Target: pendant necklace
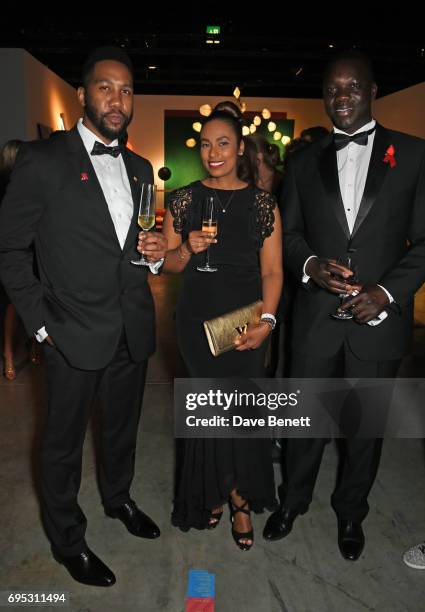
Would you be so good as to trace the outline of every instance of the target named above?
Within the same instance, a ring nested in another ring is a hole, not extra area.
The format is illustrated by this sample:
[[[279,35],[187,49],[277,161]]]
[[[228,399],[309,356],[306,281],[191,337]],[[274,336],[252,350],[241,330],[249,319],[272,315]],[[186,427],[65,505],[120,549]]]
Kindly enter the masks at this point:
[[[215,189],[213,189],[213,190],[218,201],[220,205],[222,213],[226,213],[227,209],[228,209],[231,202],[233,198],[236,191],[237,190],[233,190],[225,206],[223,204]]]

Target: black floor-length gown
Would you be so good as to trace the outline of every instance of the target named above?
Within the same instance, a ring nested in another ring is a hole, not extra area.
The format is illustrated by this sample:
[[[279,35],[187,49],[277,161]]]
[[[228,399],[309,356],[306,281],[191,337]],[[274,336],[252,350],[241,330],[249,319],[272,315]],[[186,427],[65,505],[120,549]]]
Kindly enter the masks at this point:
[[[217,357],[210,353],[202,322],[261,299],[262,290],[258,255],[264,239],[273,232],[275,199],[271,195],[252,187],[231,191],[208,188],[199,181],[173,193],[170,203],[170,210],[174,219],[174,228],[185,239],[189,231],[201,229],[203,202],[206,196],[213,196],[220,204],[218,224],[217,244],[210,246],[210,263],[219,269],[214,273],[197,272],[197,265],[205,263],[205,252],[192,256],[184,271],[177,311],[177,331],[179,347],[190,376],[200,378],[258,378],[264,376],[265,341],[259,349],[240,352],[233,350]],[[172,523],[184,530],[194,527],[200,529],[207,527],[212,509],[227,502],[231,490],[235,488],[243,498],[248,499],[252,511],[259,512],[265,508],[272,509],[275,505],[274,483],[270,441],[266,439],[205,439],[178,440],[180,451]]]

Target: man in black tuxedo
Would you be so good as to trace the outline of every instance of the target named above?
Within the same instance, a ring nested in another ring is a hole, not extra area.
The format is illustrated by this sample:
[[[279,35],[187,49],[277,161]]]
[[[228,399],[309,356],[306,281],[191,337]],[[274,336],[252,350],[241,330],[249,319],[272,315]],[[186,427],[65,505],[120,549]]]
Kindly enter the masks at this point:
[[[282,199],[285,261],[288,269],[299,280],[293,315],[291,376],[295,378],[337,377],[358,378],[395,377],[402,357],[407,351],[412,332],[414,294],[425,280],[425,140],[383,128],[373,120],[371,107],[377,91],[369,61],[363,56],[353,52],[340,56],[330,63],[324,75],[323,88],[326,111],[334,125],[334,133],[294,155],[289,162]],[[367,498],[378,469],[382,440],[349,437],[344,442],[340,475],[331,500],[338,519],[338,544],[344,559],[356,560],[364,548],[364,536],[361,524],[368,512]],[[297,515],[306,512],[310,503],[325,444],[323,439],[288,439],[280,509],[269,517],[263,535],[268,540],[280,539],[288,534]],[[338,321],[329,315],[338,308],[340,294],[348,290],[347,281],[351,273],[346,267],[335,265],[333,257],[349,255],[357,265],[362,288],[358,296],[351,297],[343,309],[354,313],[352,320]]]
[[[160,533],[154,522],[138,508],[129,495],[134,472],[136,441],[148,357],[154,352],[154,304],[147,280],[147,268],[130,264],[137,258],[138,233],[137,224],[139,187],[143,182],[154,183],[151,163],[118,144],[133,116],[133,79],[130,59],[120,48],[109,47],[95,50],[84,65],[82,85],[78,90],[79,101],[84,108],[84,116],[73,129],[51,139],[27,144],[18,159],[0,212],[0,270],[3,282],[28,332],[44,343],[48,382],[48,412],[41,454],[42,516],[55,558],[66,567],[75,580],[87,584],[107,587],[115,583],[115,575],[87,546],[85,539],[86,519],[77,501],[81,478],[82,450],[92,401],[97,394],[102,403],[102,458],[99,472],[102,499],[107,516],[120,519],[131,533],[139,537],[156,538]],[[144,250],[154,273],[166,251],[166,241],[161,234],[152,233],[139,238],[139,251]],[[34,243],[40,279],[33,275],[32,248]]]

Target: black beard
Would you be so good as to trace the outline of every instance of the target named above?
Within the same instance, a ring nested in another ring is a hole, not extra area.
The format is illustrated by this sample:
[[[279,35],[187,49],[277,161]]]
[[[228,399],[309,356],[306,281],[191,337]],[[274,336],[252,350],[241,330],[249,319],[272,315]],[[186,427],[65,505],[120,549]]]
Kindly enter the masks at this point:
[[[126,132],[126,129],[130,123],[133,115],[133,113],[128,117],[120,113],[124,118],[124,122],[120,128],[115,130],[107,126],[104,121],[104,116],[99,115],[95,107],[91,104],[90,100],[86,99],[85,109],[85,113],[100,134],[105,138],[112,141],[113,140],[122,138]]]

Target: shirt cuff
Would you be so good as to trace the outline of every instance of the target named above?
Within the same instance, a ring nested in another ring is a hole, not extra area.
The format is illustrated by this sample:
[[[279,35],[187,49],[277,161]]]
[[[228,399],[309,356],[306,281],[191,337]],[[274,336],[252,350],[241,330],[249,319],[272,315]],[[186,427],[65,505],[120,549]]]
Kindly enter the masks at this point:
[[[381,288],[386,294],[389,299],[389,302],[392,303],[394,302],[394,299],[390,293],[382,286],[378,284],[377,286]]]
[[[303,269],[302,283],[308,283],[309,279],[310,281],[310,276],[307,275],[305,271],[307,264],[312,258],[317,258],[317,256],[315,255],[311,255],[313,256],[308,257],[304,264]]]
[[[382,311],[375,319],[371,319],[373,320],[367,322],[367,325],[372,326],[376,326],[380,324],[388,317],[388,313],[386,311]]]
[[[164,258],[161,259],[154,263],[150,263],[149,266],[150,270],[152,274],[158,274],[160,268],[164,262]]]
[[[44,341],[48,336],[49,335],[47,331],[46,330],[45,326],[44,326],[41,328],[34,334],[37,341],[40,343],[44,342]]]

